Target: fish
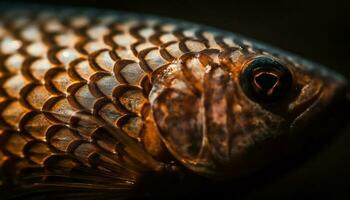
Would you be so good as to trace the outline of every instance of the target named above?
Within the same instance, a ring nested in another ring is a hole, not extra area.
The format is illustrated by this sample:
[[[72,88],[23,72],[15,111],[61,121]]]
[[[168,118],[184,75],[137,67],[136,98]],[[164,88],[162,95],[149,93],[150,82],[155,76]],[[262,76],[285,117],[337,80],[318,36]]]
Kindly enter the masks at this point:
[[[318,139],[334,128],[329,123],[340,123],[344,104],[347,99],[348,84],[346,78],[331,69],[288,52],[241,35],[199,24],[156,16],[101,9],[36,6],[2,6],[0,21],[0,186],[5,191],[3,197],[11,199],[124,199],[145,196],[149,188],[165,185],[169,174],[179,177],[190,174],[209,180],[223,181],[251,175],[277,161],[300,152],[314,140]]]

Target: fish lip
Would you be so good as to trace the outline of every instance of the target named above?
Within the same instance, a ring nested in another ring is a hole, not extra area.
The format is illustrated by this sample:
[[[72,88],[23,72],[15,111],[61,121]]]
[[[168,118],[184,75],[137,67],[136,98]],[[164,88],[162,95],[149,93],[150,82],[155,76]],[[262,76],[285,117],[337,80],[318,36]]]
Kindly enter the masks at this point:
[[[290,117],[292,123],[290,124],[292,124],[301,116],[306,112],[313,107],[313,105],[319,101],[320,101],[321,95],[322,97],[322,92],[324,88],[324,85],[321,85],[321,86],[315,94],[315,95],[306,101],[296,106],[294,106],[291,110],[290,108],[289,114],[291,115],[291,119]]]
[[[331,95],[326,94],[327,87],[321,88],[321,91],[317,95],[313,102],[302,112],[298,114],[290,124],[290,132],[296,132],[301,130],[309,125],[309,122],[316,123],[312,121],[322,118],[327,117],[333,117],[331,116],[326,116],[325,117],[326,113],[331,113],[345,110],[341,108],[344,105],[349,107],[350,99],[350,94],[349,89],[346,83],[340,83],[337,87],[336,85]]]
[[[311,118],[321,111],[318,109],[314,109],[318,106],[323,93],[321,92],[319,92],[317,96],[311,104],[302,112],[297,115],[292,122],[290,126],[290,130],[293,132],[295,132],[298,127],[300,126],[299,123],[303,123],[301,122]]]

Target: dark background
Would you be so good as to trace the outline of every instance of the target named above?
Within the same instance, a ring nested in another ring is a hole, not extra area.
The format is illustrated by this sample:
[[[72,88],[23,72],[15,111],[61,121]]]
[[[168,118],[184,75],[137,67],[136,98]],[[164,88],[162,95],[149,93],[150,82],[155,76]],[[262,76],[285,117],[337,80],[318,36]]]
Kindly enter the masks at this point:
[[[152,1],[148,0],[140,1],[121,1],[64,0],[56,1],[50,0],[42,1],[24,1],[28,2],[61,5],[70,5],[102,8],[154,14],[196,22],[239,33],[273,45],[300,55],[330,67],[340,72],[350,79],[349,49],[350,39],[350,6],[344,2],[313,0],[303,1],[299,0],[259,1],[254,2],[243,0],[226,2],[217,0],[205,1],[166,0],[160,1]],[[247,191],[236,194],[235,188],[231,188],[232,198],[247,199],[267,198],[272,199],[341,199],[339,198],[350,199],[350,123],[333,142],[306,162],[290,171],[273,180]]]

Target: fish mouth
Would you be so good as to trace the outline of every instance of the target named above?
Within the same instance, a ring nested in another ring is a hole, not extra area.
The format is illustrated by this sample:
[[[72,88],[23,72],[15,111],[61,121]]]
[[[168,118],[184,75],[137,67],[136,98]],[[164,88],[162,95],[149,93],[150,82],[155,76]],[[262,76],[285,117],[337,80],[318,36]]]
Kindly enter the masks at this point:
[[[309,102],[306,109],[294,118],[294,119],[290,125],[290,131],[293,133],[309,131],[319,131],[321,128],[323,132],[328,128],[333,129],[329,126],[335,126],[336,123],[338,127],[341,122],[345,121],[347,113],[350,109],[350,94],[349,90],[348,85],[344,78],[335,77],[336,79],[331,80],[321,88],[320,92],[315,96],[311,102]],[[332,124],[329,123],[332,122]]]

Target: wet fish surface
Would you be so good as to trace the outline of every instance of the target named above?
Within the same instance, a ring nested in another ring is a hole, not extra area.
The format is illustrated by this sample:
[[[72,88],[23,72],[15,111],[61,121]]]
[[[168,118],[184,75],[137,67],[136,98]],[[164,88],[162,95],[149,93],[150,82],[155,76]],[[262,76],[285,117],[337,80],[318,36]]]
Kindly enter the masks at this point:
[[[167,174],[181,174],[188,173],[214,180],[223,180],[246,176],[266,167],[271,163],[299,151],[313,138],[321,137],[321,133],[326,132],[327,122],[340,112],[345,100],[346,80],[340,75],[318,64],[289,53],[242,36],[202,25],[159,17],[114,11],[93,9],[33,7],[26,8],[2,6],[0,18],[0,182],[7,199],[122,199],[142,196],[148,191],[135,192],[144,178],[151,174],[167,177]],[[166,178],[159,183],[166,183]]]

